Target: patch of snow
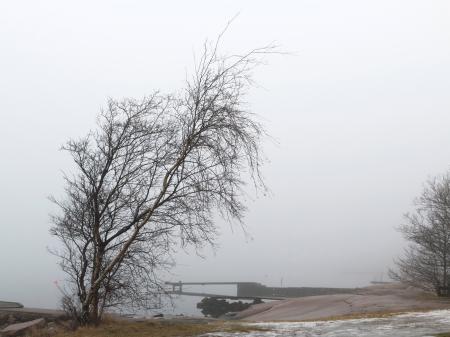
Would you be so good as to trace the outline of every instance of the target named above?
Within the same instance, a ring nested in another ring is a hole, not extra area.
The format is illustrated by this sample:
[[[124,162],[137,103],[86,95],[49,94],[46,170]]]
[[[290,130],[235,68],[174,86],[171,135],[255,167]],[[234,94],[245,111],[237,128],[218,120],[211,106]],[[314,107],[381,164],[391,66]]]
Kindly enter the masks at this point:
[[[391,317],[381,318],[372,318],[330,321],[300,322],[275,322],[253,323],[245,323],[250,327],[269,329],[271,331],[257,331],[246,333],[219,333],[207,334],[203,336],[232,337],[284,337],[288,336],[293,337],[380,337],[430,337],[438,333],[446,332],[450,332],[450,310],[435,310],[437,311],[407,313]]]

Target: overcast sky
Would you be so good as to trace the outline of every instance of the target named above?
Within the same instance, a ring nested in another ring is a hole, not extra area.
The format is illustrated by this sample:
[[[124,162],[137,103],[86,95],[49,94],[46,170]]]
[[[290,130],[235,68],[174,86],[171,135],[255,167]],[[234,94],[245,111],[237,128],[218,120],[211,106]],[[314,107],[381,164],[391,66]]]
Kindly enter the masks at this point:
[[[226,34],[222,47],[222,52],[237,53],[275,41],[292,55],[268,57],[266,65],[255,70],[255,79],[260,86],[252,90],[248,98],[253,111],[263,117],[266,128],[278,143],[267,142],[265,150],[270,162],[263,170],[273,195],[251,201],[246,219],[248,235],[221,222],[220,248],[203,250],[204,260],[194,253],[179,252],[172,279],[191,281],[255,281],[270,285],[298,286],[364,286],[384,273],[405,245],[395,228],[402,222],[402,214],[411,209],[412,201],[427,178],[448,170],[450,162],[450,2],[446,0],[414,0],[178,1],[99,0],[93,1],[6,1],[0,1],[0,276],[0,299],[20,301],[29,306],[55,307],[59,294],[53,282],[64,278],[47,248],[56,244],[49,234],[49,214],[53,207],[47,199],[49,195],[61,196],[63,187],[61,170],[70,172],[73,167],[68,155],[58,150],[68,138],[84,136],[95,124],[95,117],[108,98],[141,97],[157,89],[167,92],[179,91],[206,38],[214,39],[229,19],[240,13]]]

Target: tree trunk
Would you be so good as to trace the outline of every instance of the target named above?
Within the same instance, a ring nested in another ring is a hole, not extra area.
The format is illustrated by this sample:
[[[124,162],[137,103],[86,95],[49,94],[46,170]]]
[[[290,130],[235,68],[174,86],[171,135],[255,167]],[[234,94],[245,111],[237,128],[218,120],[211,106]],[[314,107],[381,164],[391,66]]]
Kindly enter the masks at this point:
[[[79,322],[81,325],[85,325],[89,324],[90,319],[89,316],[90,316],[89,309],[89,304],[83,304],[81,310],[80,317],[78,318]]]
[[[98,291],[96,291],[93,297],[92,302],[90,309],[90,322],[91,324],[98,325],[100,321],[99,310],[99,306]]]

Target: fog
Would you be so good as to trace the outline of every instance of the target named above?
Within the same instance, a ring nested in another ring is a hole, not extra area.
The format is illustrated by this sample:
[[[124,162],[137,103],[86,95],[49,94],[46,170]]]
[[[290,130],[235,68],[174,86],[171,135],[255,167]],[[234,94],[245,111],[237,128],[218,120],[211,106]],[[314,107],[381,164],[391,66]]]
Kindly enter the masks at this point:
[[[0,124],[0,269],[0,299],[19,301],[31,307],[56,307],[60,294],[53,281],[63,282],[64,278],[48,248],[58,245],[49,234],[49,213],[54,210],[47,196],[63,196],[62,171],[72,172],[73,165],[68,155],[58,149],[68,139],[82,136],[95,126],[96,116],[108,98],[141,97],[154,91],[173,92],[181,89],[206,38],[214,39],[230,19],[239,14],[223,37],[222,52],[237,53],[274,42],[288,55],[272,55],[253,73],[257,84],[246,97],[251,109],[260,116],[273,139],[265,142],[265,153],[270,162],[263,169],[271,194],[249,197],[245,231],[218,219],[221,234],[216,249],[207,247],[200,252],[180,250],[175,257],[177,264],[169,275],[172,281],[253,281],[275,286],[363,286],[383,276],[406,245],[395,229],[428,178],[449,169],[450,119],[450,3],[445,0],[395,0],[363,1],[359,0],[241,1],[86,1],[68,2],[44,0],[40,1],[0,1]]]

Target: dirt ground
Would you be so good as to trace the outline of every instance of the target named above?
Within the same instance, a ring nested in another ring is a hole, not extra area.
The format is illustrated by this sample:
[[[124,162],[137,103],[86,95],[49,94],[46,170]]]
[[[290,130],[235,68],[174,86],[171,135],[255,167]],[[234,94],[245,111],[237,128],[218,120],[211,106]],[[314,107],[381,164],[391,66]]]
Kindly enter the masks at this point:
[[[439,298],[431,294],[403,284],[392,283],[362,288],[351,294],[345,294],[314,296],[277,301],[255,305],[246,310],[239,313],[235,318],[250,321],[294,321],[326,319],[332,317],[350,316],[386,312],[402,312],[420,310],[447,309],[450,308],[450,299],[446,298]]]

